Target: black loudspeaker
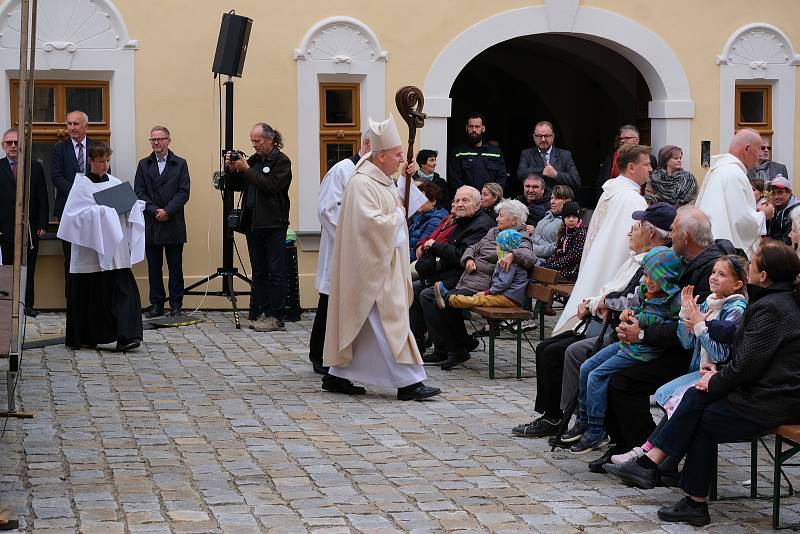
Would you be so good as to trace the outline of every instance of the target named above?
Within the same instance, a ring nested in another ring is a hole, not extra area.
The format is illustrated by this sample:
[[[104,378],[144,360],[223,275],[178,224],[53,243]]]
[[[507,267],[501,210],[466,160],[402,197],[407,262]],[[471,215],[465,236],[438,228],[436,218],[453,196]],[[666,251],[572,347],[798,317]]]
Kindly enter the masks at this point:
[[[252,19],[231,13],[224,13],[222,20],[212,70],[215,74],[222,74],[237,77],[241,77],[249,40],[252,23]]]

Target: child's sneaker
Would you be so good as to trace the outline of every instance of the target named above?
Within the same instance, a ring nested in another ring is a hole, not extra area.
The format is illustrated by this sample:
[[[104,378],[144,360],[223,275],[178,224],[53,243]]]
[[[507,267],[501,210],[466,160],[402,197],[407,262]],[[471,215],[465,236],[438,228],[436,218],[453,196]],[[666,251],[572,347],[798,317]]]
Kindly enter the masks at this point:
[[[571,429],[570,429],[561,436],[561,443],[572,443],[578,441],[586,431],[588,428],[588,424],[583,422],[577,421]]]
[[[582,454],[599,449],[608,444],[610,440],[606,432],[594,433],[587,431],[581,437],[580,441],[568,449],[575,454]]]
[[[612,455],[610,459],[612,464],[619,465],[625,463],[630,460],[639,458],[645,454],[645,451],[640,447],[634,447],[631,451],[621,454],[616,455]]]
[[[449,293],[445,286],[443,282],[439,281],[434,284],[434,290],[436,302],[437,306],[441,309],[445,309],[448,301]]]

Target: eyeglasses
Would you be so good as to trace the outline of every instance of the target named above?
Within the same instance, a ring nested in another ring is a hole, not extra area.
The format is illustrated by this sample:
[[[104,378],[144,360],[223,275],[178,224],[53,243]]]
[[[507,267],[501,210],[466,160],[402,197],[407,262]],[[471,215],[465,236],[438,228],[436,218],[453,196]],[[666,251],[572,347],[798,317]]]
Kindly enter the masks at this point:
[[[4,144],[12,146],[16,146],[18,145],[18,141],[16,140],[10,140],[6,141],[3,141]]]
[[[150,138],[149,141],[150,143],[154,143],[163,142],[170,139],[169,137],[164,137],[166,138]]]
[[[538,134],[534,134],[534,136],[533,137],[537,139],[547,139],[553,136],[553,134],[541,134],[543,135]]]
[[[767,151],[771,149],[771,147],[770,146],[762,145],[761,150],[763,151]]]
[[[619,140],[622,141],[637,139],[639,138],[636,136],[626,136],[624,137],[619,137]]]

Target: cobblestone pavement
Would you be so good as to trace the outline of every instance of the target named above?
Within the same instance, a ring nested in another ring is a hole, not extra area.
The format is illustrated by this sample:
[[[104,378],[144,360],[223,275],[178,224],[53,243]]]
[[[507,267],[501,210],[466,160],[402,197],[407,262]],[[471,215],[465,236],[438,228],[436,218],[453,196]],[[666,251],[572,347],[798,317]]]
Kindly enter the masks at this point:
[[[531,417],[534,395],[532,352],[526,350],[525,379],[516,381],[509,342],[500,342],[498,380],[488,380],[486,353],[476,353],[469,363],[450,372],[428,367],[430,384],[442,387],[444,394],[433,402],[397,402],[393,391],[370,389],[365,397],[347,397],[323,392],[306,359],[311,315],[287,326],[287,332],[268,334],[233,329],[230,313],[207,313],[205,322],[194,326],[146,331],[142,348],[126,355],[92,350],[69,351],[62,345],[26,351],[19,409],[36,412],[34,419],[10,420],[2,443],[0,495],[32,533],[249,532],[580,532],[685,532],[692,527],[659,523],[655,509],[680,497],[676,491],[660,488],[647,492],[621,486],[605,476],[588,473],[584,459],[565,453],[551,453],[543,441],[511,438],[509,428]],[[711,531],[728,533],[770,529],[770,501],[739,500],[713,503]],[[721,447],[720,494],[745,494],[744,480],[749,479],[747,445]],[[63,332],[63,314],[44,314],[29,324],[29,339]],[[800,505],[795,497],[786,500],[781,514],[786,521],[800,521]],[[762,489],[771,488],[771,465],[762,450],[759,483]],[[797,482],[797,469],[788,473]]]

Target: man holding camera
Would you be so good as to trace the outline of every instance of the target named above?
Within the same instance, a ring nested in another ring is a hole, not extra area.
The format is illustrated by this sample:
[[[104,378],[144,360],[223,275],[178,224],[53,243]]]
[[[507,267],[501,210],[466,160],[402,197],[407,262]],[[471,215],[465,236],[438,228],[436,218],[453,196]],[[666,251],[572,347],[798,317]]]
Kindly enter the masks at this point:
[[[284,330],[284,319],[287,285],[285,238],[289,222],[290,199],[288,193],[292,177],[290,159],[280,151],[283,145],[281,134],[266,123],[261,122],[254,125],[249,134],[255,153],[246,160],[238,151],[227,153],[225,157],[226,169],[234,172],[226,174],[226,186],[242,192],[242,215],[239,228],[246,236],[252,271],[251,320],[250,328],[262,332]]]
[[[148,269],[150,306],[145,313],[146,319],[164,316],[165,293],[162,273],[163,259],[166,255],[169,276],[168,280],[170,316],[181,316],[184,285],[182,266],[182,254],[187,235],[184,214],[184,207],[190,197],[190,179],[186,160],[175,155],[169,148],[171,142],[170,131],[165,126],[156,126],[151,129],[149,141],[153,150],[150,156],[138,162],[134,183],[136,196],[145,202],[145,247]]]

